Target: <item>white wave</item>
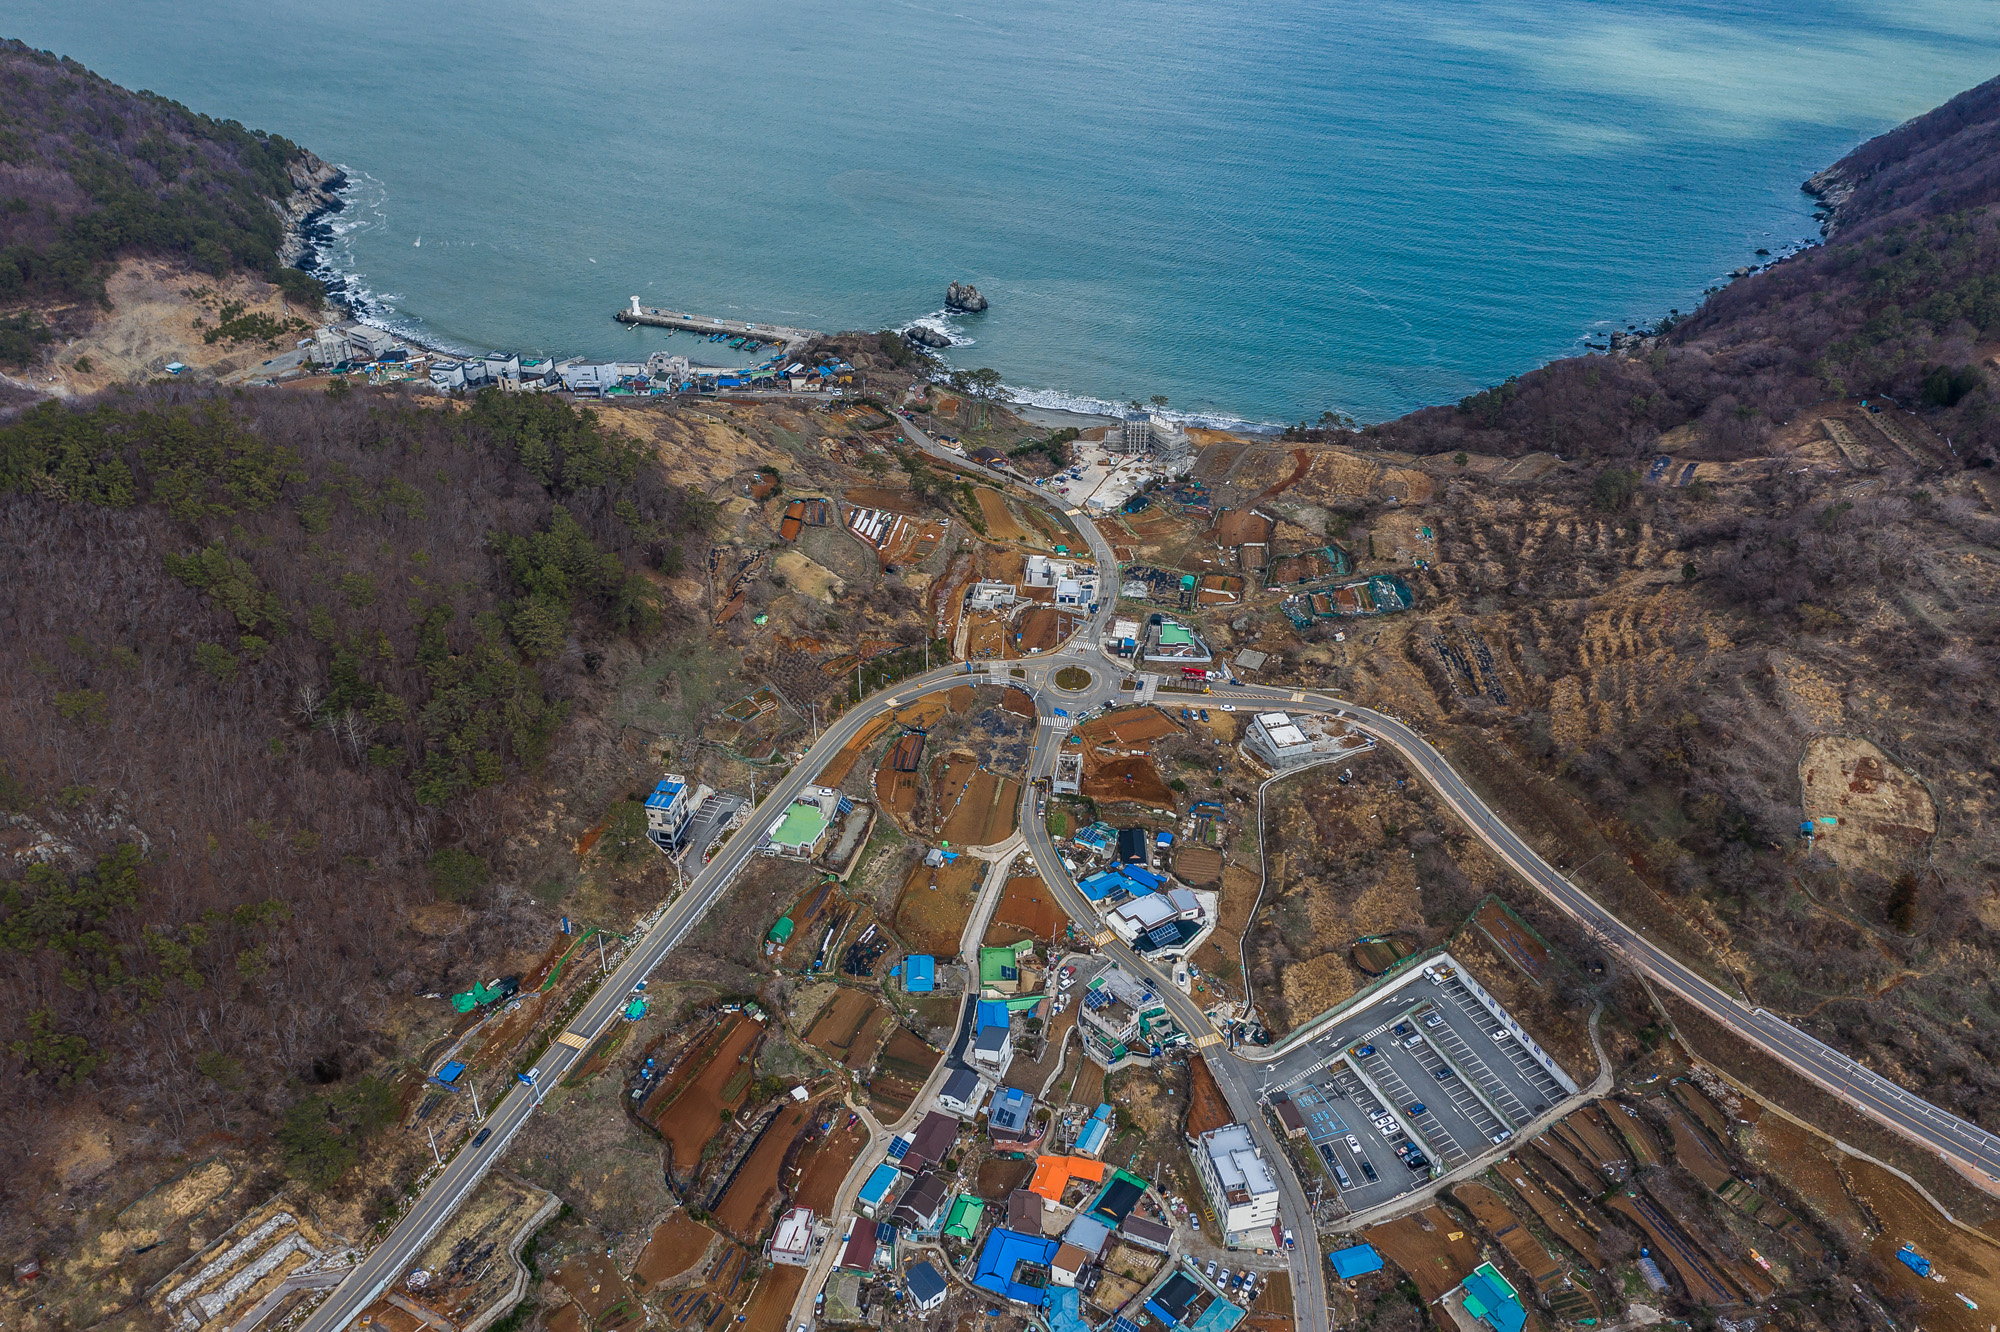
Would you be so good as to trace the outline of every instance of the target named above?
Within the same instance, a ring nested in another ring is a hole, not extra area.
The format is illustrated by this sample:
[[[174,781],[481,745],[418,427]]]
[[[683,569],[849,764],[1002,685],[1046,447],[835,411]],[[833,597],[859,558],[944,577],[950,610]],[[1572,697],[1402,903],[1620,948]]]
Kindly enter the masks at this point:
[[[941,309],[909,321],[896,331],[907,333],[911,329],[920,327],[948,338],[950,347],[976,346],[976,340],[952,323],[953,312]]]
[[[1122,418],[1130,409],[1128,405],[1090,396],[1049,388],[1036,389],[1007,385],[1005,389],[1008,400],[1015,404],[1082,415]],[[1284,423],[1252,420],[1218,413],[1176,411],[1172,409],[1156,409],[1149,406],[1144,410],[1185,426],[1248,433],[1277,433],[1285,428]]]

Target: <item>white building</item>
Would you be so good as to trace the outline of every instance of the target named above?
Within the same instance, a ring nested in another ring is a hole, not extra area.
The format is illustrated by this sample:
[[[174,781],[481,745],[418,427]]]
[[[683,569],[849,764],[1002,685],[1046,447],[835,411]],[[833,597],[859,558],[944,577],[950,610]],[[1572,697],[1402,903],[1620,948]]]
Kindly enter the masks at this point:
[[[1229,1247],[1274,1248],[1271,1230],[1279,1215],[1279,1188],[1271,1167],[1255,1144],[1247,1126],[1231,1124],[1201,1135],[1191,1154],[1217,1217],[1224,1229],[1224,1243]]]
[[[1186,888],[1178,888],[1167,891],[1150,893],[1129,900],[1112,909],[1106,922],[1124,943],[1132,944],[1141,936],[1162,926],[1183,920],[1198,921],[1205,915],[1195,894]]]
[[[1176,478],[1186,475],[1193,468],[1195,459],[1192,441],[1182,426],[1155,415],[1147,424],[1150,452],[1156,465],[1169,477]]]
[[[1365,742],[1333,719],[1317,714],[1294,715],[1275,711],[1256,714],[1245,733],[1244,746],[1254,755],[1276,769],[1284,770],[1358,751],[1365,747]]]
[[[1013,605],[1018,598],[1014,585],[1003,582],[980,581],[974,584],[967,595],[966,606],[969,611],[989,611]]]
[[[350,352],[350,359],[356,361],[372,361],[396,349],[399,344],[394,336],[386,331],[357,324],[343,330]]]
[[[659,849],[671,855],[677,852],[684,842],[696,813],[712,792],[707,786],[692,789],[684,775],[667,773],[644,802],[647,818],[647,836]]]
[[[1079,794],[1083,755],[1078,751],[1063,750],[1058,753],[1056,765],[1051,781],[1051,791],[1055,794]]]
[[[814,1214],[809,1208],[796,1207],[784,1214],[780,1219],[771,1241],[770,1258],[773,1263],[804,1267],[810,1264],[813,1230]]]

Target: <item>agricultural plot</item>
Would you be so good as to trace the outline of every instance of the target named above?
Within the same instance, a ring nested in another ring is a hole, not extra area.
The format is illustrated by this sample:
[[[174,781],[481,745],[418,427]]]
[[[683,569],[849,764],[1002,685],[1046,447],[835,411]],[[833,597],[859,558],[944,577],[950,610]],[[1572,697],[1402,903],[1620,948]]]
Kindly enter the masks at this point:
[[[849,1114],[840,1104],[829,1103],[821,1106],[819,1112],[833,1127],[812,1137],[800,1153],[797,1163],[799,1173],[793,1188],[792,1204],[807,1207],[822,1215],[830,1213],[837,1199],[840,1187],[853,1164],[868,1143],[867,1128],[857,1120],[848,1124]]]
[[[863,1070],[871,1063],[882,1038],[882,1030],[889,1016],[888,1010],[870,995],[860,990],[841,988],[825,1007],[806,1036],[806,1043],[838,1060],[850,1070]]]
[[[780,1200],[780,1171],[801,1130],[809,1123],[810,1111],[807,1107],[787,1100],[766,1126],[748,1156],[743,1159],[716,1204],[713,1217],[718,1228],[749,1245],[758,1242],[771,1221],[774,1208]]]
[[[1025,935],[1052,944],[1068,923],[1068,918],[1056,904],[1052,892],[1037,875],[1009,878],[993,915],[987,943],[1011,942]],[[1007,939],[995,936],[1010,935]]]
[[[1476,1238],[1437,1206],[1429,1206],[1415,1214],[1366,1229],[1364,1239],[1409,1274],[1427,1304],[1441,1297],[1474,1269],[1482,1259]]]
[[[962,855],[957,860],[935,868],[927,867],[919,860],[912,865],[904,881],[894,918],[897,935],[912,952],[954,956],[977,897],[978,887],[986,868],[984,863]]]
[[[1080,788],[1084,796],[1101,801],[1125,801],[1173,811],[1176,807],[1174,795],[1150,757],[1129,757],[1105,762],[1094,766],[1086,774]]]
[[[764,1026],[738,1014],[703,1040],[649,1098],[642,1112],[668,1142],[676,1168],[690,1169],[722,1126],[722,1112],[740,1107],[754,1074],[752,1060]]]
[[[707,1225],[693,1220],[683,1211],[677,1211],[665,1221],[658,1224],[635,1264],[633,1280],[642,1289],[658,1286],[676,1279],[695,1268],[707,1253],[717,1235]]]
[[[1483,1184],[1469,1182],[1455,1187],[1453,1196],[1528,1277],[1538,1291],[1545,1292],[1564,1285],[1566,1270],[1509,1208],[1504,1199]]]
[[[882,1123],[894,1122],[905,1115],[942,1056],[900,1025],[881,1051],[868,1089],[871,1110]]]
[[[987,526],[987,535],[996,540],[1010,542],[1027,542],[1033,540],[1032,534],[1021,526],[1005,496],[990,488],[981,487],[974,490],[981,514]]]
[[[610,1258],[600,1253],[586,1253],[566,1264],[552,1276],[553,1283],[566,1293],[587,1319],[590,1327],[601,1330],[614,1330],[642,1326],[649,1321],[634,1292]]]
[[[987,846],[1004,840],[1014,832],[1020,797],[1019,781],[980,765],[970,754],[955,753],[939,761],[932,773],[940,819],[936,828],[939,839],[953,846]]]

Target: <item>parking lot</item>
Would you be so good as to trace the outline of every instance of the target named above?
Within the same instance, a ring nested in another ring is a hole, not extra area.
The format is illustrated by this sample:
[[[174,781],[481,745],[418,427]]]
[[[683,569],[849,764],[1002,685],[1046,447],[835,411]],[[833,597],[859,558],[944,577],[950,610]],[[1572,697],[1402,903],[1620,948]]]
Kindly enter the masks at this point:
[[[1490,1010],[1449,957],[1442,957],[1345,1016],[1319,1037],[1288,1053],[1271,1071],[1265,1095],[1288,1094],[1303,1120],[1311,1146],[1348,1211],[1376,1207],[1481,1155],[1496,1155],[1511,1148],[1513,1131],[1574,1095],[1523,1043],[1511,1020]]]

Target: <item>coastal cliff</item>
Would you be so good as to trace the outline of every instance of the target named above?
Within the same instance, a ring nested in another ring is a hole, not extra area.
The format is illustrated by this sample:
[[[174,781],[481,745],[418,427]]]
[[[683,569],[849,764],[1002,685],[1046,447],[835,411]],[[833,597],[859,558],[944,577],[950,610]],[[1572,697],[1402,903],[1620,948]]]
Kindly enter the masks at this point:
[[[295,267],[311,252],[312,240],[307,230],[314,219],[342,208],[342,201],[337,192],[346,179],[344,172],[308,150],[302,150],[300,156],[288,165],[287,172],[293,190],[286,198],[271,201],[285,223],[285,234],[277,250],[279,262],[286,267]]]

